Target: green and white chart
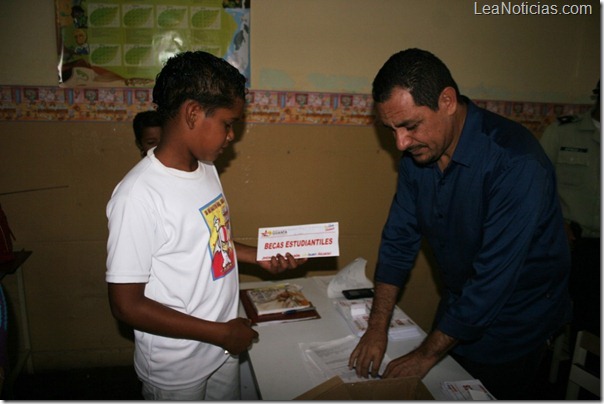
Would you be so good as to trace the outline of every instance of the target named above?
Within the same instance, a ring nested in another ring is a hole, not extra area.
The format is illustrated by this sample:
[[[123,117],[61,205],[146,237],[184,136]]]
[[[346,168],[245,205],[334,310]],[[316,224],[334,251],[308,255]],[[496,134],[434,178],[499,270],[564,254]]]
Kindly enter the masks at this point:
[[[249,1],[194,0],[55,0],[57,24],[60,85],[64,87],[85,86],[120,86],[153,87],[155,77],[167,59],[178,52],[202,50],[223,58],[235,66],[250,82]]]

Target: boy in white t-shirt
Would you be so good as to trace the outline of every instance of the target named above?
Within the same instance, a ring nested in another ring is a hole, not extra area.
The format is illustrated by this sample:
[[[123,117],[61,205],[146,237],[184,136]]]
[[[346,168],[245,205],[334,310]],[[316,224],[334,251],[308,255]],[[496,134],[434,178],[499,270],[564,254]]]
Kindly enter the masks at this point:
[[[163,124],[160,143],[126,175],[116,187],[107,206],[109,234],[106,278],[113,317],[135,328],[134,367],[143,384],[143,396],[147,399],[168,400],[239,399],[239,369],[237,355],[247,349],[258,336],[247,318],[238,318],[238,261],[256,263],[256,248],[233,242],[229,210],[216,169],[213,163],[234,138],[233,125],[243,116],[245,93],[245,78],[227,62],[208,53],[198,51],[181,53],[169,59],[157,77],[152,96]],[[260,267],[274,274],[304,263],[288,254],[257,263]]]

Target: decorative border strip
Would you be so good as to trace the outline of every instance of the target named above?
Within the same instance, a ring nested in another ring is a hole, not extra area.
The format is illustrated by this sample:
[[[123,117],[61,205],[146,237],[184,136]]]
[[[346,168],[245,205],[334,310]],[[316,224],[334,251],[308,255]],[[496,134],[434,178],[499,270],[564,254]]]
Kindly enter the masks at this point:
[[[0,86],[0,121],[96,121],[100,122],[131,121],[138,112],[152,109],[152,89],[110,88],[70,88],[23,86]],[[284,124],[356,125],[367,126],[374,124],[373,102],[370,94],[356,94],[251,90],[247,96],[247,105],[245,115],[245,123]],[[573,104],[480,100],[473,100],[477,105],[517,121],[528,127],[534,134],[540,136],[544,129],[559,116],[577,114],[587,111],[592,106],[585,104]]]

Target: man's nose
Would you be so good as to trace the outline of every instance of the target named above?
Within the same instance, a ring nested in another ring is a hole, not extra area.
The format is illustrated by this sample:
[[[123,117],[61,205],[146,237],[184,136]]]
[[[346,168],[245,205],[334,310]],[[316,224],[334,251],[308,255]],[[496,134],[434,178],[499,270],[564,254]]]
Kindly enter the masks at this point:
[[[412,142],[412,140],[407,129],[403,128],[397,128],[394,135],[395,137],[396,146],[399,151],[404,151],[411,146]]]

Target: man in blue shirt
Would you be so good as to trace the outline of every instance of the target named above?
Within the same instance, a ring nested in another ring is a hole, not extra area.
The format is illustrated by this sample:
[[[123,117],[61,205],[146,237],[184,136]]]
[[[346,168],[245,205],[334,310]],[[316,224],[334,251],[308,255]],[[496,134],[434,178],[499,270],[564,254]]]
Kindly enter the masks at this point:
[[[397,188],[383,232],[375,275],[375,296],[368,329],[351,355],[349,364],[361,377],[377,373],[386,349],[389,317],[413,266],[423,237],[430,244],[439,268],[444,288],[432,330],[417,349],[390,362],[382,377],[418,376],[422,379],[434,365],[449,352],[498,399],[527,398],[526,391],[537,370],[548,339],[570,318],[570,303],[567,288],[570,260],[557,193],[554,169],[535,137],[522,125],[478,107],[461,94],[447,67],[431,53],[417,49],[408,49],[392,56],[379,71],[373,83],[373,97],[381,123],[392,131],[397,148],[404,153],[400,161]]]

